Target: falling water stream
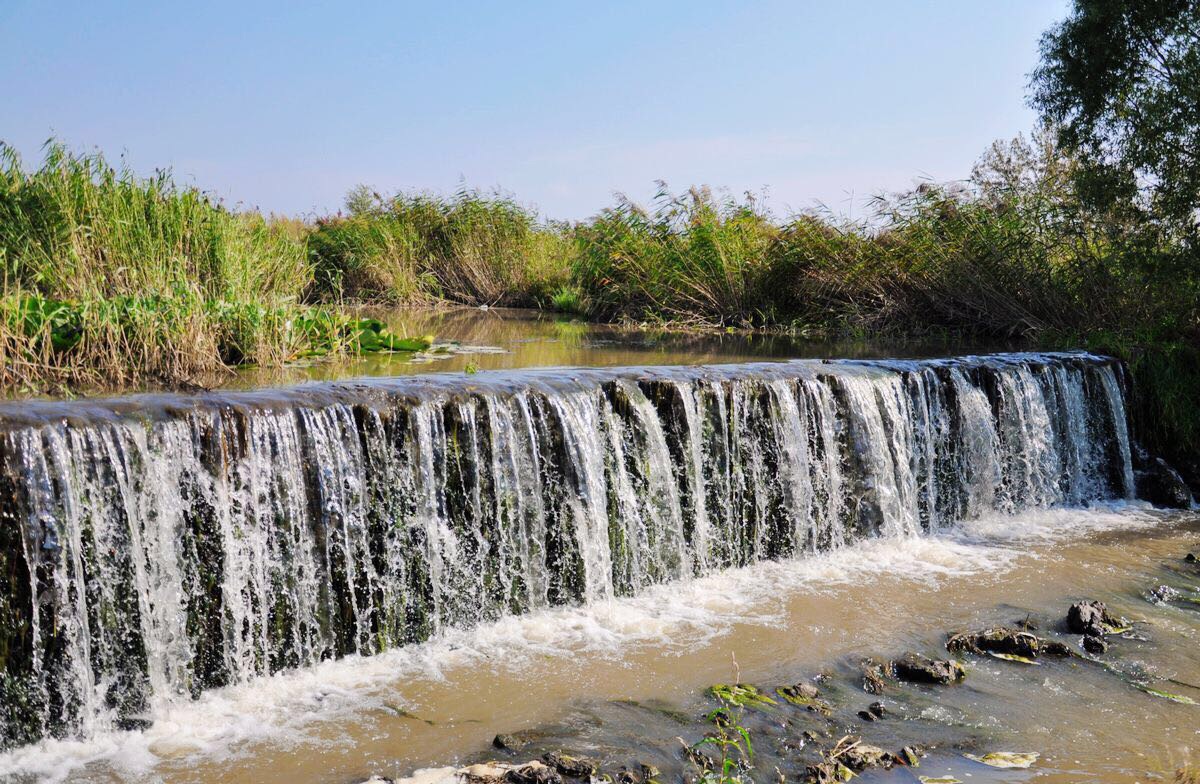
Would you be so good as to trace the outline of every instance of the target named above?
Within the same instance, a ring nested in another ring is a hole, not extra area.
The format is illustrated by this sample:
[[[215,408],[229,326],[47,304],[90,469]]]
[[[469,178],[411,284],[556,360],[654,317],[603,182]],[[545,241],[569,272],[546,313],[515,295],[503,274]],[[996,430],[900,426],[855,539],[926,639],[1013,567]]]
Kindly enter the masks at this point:
[[[522,370],[367,379],[197,395],[144,395],[106,400],[0,403],[0,642],[4,651],[2,739],[10,771],[37,771],[29,751],[152,737],[207,700],[349,663],[418,655],[440,641],[474,639],[517,622],[639,601],[677,586],[751,573],[762,564],[814,563],[879,541],[930,542],[973,521],[1124,502],[1135,494],[1122,366],[1092,355],[1020,353],[931,360],[805,360],[696,366]],[[170,742],[148,743],[138,777],[174,754]]]

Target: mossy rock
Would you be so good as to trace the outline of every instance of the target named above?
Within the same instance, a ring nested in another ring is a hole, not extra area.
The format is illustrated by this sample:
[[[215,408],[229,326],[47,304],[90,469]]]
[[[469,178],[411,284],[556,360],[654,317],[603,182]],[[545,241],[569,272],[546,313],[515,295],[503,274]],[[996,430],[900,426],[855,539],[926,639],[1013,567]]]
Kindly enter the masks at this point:
[[[715,684],[708,689],[709,695],[729,705],[741,707],[757,707],[774,706],[779,704],[753,684]]]

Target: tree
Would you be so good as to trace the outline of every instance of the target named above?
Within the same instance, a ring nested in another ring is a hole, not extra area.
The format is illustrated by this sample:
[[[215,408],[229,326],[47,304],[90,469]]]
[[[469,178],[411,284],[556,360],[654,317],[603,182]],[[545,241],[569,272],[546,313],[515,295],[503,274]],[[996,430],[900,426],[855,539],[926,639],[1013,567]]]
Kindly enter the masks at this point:
[[[1200,231],[1200,3],[1195,0],[1076,0],[1069,18],[1042,35],[1040,64],[1031,77],[1031,103],[1058,132],[1058,142],[1080,162],[1075,178],[1081,198],[1102,209],[1155,223],[1160,230],[1195,247]]]

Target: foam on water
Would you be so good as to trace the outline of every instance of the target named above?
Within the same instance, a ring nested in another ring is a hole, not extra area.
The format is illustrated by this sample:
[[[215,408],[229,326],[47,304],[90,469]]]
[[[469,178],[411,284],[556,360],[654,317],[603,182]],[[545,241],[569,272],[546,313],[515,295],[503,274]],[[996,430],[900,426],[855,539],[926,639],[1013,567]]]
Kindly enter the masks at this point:
[[[616,659],[652,649],[665,656],[694,649],[730,632],[740,624],[774,625],[782,621],[784,605],[798,594],[833,592],[889,576],[932,589],[942,582],[985,573],[1003,573],[1021,558],[1041,558],[1048,545],[1104,530],[1148,528],[1162,523],[1163,514],[1142,503],[1118,502],[1081,509],[1056,509],[984,516],[931,536],[875,538],[807,558],[766,562],[703,577],[648,588],[634,597],[601,600],[586,606],[545,610],[509,617],[468,630],[449,630],[426,642],[369,657],[351,656],[206,692],[194,701],[170,702],[156,708],[150,728],[134,732],[104,731],[84,740],[48,740],[0,754],[0,777],[23,776],[62,782],[95,763],[133,778],[150,777],[160,762],[192,758],[209,760],[236,759],[261,741],[283,746],[327,742],[327,731],[384,706],[404,707],[403,683],[448,678],[466,669],[519,673],[538,661],[584,657]]]

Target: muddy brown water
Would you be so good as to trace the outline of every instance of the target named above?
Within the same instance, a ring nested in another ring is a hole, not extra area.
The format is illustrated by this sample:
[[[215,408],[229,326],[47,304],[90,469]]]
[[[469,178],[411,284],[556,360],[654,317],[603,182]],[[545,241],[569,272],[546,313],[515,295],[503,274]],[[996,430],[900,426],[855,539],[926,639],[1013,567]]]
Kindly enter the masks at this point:
[[[517,618],[369,660],[342,662],[207,697],[191,709],[163,721],[141,743],[119,740],[100,750],[58,749],[62,755],[96,753],[101,759],[71,774],[72,781],[253,782],[352,782],[376,774],[401,778],[423,768],[501,757],[489,744],[498,733],[537,728],[552,745],[626,764],[680,765],[676,735],[696,740],[705,729],[698,717],[714,706],[701,695],[707,684],[731,680],[734,659],[743,681],[772,686],[829,673],[827,692],[840,709],[835,731],[860,732],[869,742],[939,744],[920,769],[873,774],[876,780],[914,781],[914,775],[953,775],[965,781],[1143,781],[1191,758],[1188,749],[1200,742],[1200,705],[1179,704],[1141,692],[1120,677],[1085,662],[1028,665],[970,657],[968,678],[960,686],[893,688],[883,696],[889,718],[868,726],[849,717],[876,698],[857,689],[852,664],[864,656],[890,656],[912,649],[936,654],[946,631],[1032,617],[1051,636],[1071,601],[1097,597],[1136,623],[1133,639],[1115,639],[1103,659],[1163,690],[1200,699],[1200,690],[1169,681],[1200,684],[1200,609],[1185,602],[1157,606],[1144,599],[1144,591],[1163,582],[1196,597],[1200,570],[1181,559],[1200,544],[1200,518],[1193,514],[1121,508],[1041,512],[968,524],[961,530],[914,540],[866,542],[827,556],[753,567],[658,589],[636,598]],[[966,760],[961,752],[1036,751],[1041,757],[1030,771],[999,771]],[[774,780],[777,740],[763,735],[756,780]]]

